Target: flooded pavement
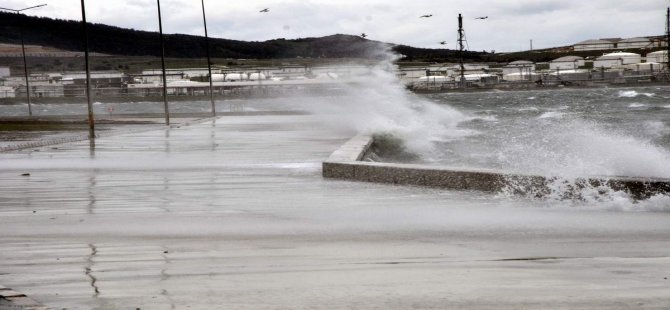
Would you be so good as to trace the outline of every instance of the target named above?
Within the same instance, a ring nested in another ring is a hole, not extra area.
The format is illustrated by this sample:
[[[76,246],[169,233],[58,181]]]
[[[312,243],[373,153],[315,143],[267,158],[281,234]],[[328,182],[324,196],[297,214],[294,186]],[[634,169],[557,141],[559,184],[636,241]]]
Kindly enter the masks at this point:
[[[604,309],[667,308],[670,304],[670,212],[631,205],[587,205],[512,198],[477,192],[452,191],[328,180],[321,178],[321,162],[356,132],[332,128],[310,115],[266,115],[258,116],[230,116],[186,126],[99,138],[92,147],[87,141],[0,154],[0,283],[56,309],[279,308],[493,308],[600,308]]]

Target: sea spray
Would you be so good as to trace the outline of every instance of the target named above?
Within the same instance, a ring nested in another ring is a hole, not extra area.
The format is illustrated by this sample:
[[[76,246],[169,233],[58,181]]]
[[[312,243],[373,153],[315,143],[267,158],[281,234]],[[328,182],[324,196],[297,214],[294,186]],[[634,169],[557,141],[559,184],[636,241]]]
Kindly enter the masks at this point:
[[[458,129],[458,124],[469,119],[466,115],[449,106],[437,104],[408,91],[395,75],[393,61],[398,56],[387,52],[376,52],[376,57],[381,59],[378,63],[369,67],[369,71],[364,77],[355,79],[341,85],[343,95],[335,97],[309,98],[293,97],[293,104],[299,108],[310,112],[318,117],[325,123],[338,128],[353,130],[357,132],[371,134],[383,133],[390,134],[402,140],[409,152],[419,154],[426,159],[434,155],[435,141],[443,141],[453,139],[459,139],[470,134],[468,130]]]

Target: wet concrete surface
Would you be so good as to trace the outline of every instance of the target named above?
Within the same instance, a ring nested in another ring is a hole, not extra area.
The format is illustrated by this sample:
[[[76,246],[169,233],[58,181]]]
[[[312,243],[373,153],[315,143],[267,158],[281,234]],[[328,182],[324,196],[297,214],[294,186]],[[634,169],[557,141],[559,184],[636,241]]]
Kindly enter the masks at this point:
[[[516,309],[520,308],[667,309],[670,299],[670,213],[618,209],[498,197],[493,194],[329,180],[321,178],[321,162],[354,134],[349,131],[331,129],[309,115],[229,116],[188,126],[98,138],[93,149],[88,141],[0,154],[0,283],[56,309],[140,309],[377,308],[382,309],[441,308]]]

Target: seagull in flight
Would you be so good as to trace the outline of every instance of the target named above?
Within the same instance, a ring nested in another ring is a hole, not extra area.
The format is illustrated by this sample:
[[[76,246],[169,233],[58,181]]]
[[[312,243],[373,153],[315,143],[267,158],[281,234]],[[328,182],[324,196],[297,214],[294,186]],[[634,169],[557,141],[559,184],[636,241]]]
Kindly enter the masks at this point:
[[[434,16],[431,14],[428,14],[420,16],[420,18],[428,18]]]
[[[366,38],[368,36],[364,33],[363,32],[360,36],[363,38]]]
[[[488,16],[485,16],[481,17],[476,17],[475,19],[483,20],[488,18]]]
[[[258,12],[260,13],[265,13],[269,12],[269,8],[265,8],[262,10]]]

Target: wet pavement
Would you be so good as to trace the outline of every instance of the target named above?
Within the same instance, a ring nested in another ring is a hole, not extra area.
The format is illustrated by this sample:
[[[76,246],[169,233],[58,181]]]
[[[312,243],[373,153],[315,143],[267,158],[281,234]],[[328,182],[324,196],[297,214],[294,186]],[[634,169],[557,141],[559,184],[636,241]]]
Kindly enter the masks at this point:
[[[438,308],[518,309],[522,308],[664,309],[670,307],[670,213],[620,209],[547,203],[465,191],[452,191],[329,180],[321,178],[321,162],[356,132],[335,129],[308,115],[260,115],[256,116],[228,116],[192,125],[98,138],[93,148],[87,141],[0,154],[0,283],[56,309],[136,309],[379,308],[383,309]]]

